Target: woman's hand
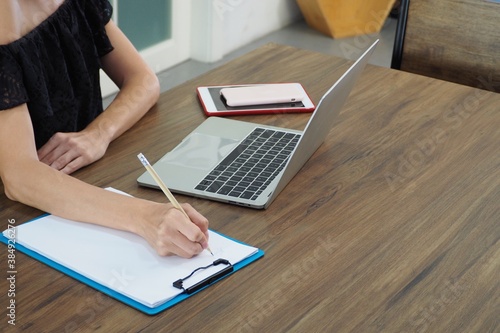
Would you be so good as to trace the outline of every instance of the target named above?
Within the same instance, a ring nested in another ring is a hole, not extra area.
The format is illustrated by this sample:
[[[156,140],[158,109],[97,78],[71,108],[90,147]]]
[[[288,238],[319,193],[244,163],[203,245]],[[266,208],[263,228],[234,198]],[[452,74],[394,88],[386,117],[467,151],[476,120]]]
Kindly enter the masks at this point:
[[[161,256],[173,255],[174,254],[186,258],[190,258],[200,253],[208,247],[208,220],[188,204],[182,204],[183,208],[190,219],[187,219],[183,213],[169,204],[163,205],[151,211],[152,214],[148,220],[141,223],[138,227],[136,233],[143,237],[156,251]]]
[[[98,131],[84,131],[79,132],[63,133],[57,133],[43,146],[38,151],[38,157],[40,161],[50,166],[67,174],[70,174],[77,170],[98,160],[104,155],[109,144],[109,140],[101,136]]]

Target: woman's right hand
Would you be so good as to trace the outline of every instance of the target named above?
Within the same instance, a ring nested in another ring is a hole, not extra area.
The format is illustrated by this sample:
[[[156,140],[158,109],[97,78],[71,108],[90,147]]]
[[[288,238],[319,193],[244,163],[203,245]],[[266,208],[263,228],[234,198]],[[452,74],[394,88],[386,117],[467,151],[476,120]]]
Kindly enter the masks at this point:
[[[137,227],[136,233],[143,237],[155,250],[160,256],[177,255],[186,258],[190,258],[200,253],[208,247],[208,220],[188,204],[181,205],[190,219],[186,218],[184,214],[170,204],[156,204],[158,205],[147,213],[149,217],[140,223]]]

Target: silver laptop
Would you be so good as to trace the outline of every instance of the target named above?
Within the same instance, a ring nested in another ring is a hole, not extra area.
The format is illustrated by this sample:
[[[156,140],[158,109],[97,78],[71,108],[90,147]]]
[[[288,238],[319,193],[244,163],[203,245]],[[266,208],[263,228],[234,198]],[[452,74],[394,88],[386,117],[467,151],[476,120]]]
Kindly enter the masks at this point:
[[[324,94],[303,131],[262,125],[218,117],[209,117],[170,152],[163,156],[153,167],[172,192],[259,209],[267,208],[319,147],[332,128],[334,120],[340,111],[378,43],[377,39],[329,90]],[[138,179],[138,184],[160,189],[149,173],[145,172]]]

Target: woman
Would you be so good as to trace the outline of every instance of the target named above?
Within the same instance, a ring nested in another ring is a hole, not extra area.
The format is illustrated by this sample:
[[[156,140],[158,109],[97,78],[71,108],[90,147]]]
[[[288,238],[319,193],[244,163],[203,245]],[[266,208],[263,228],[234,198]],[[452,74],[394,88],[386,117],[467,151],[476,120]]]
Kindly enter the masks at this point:
[[[1,0],[0,5],[0,174],[7,197],[61,217],[133,232],[145,238],[160,255],[176,254],[185,257],[192,257],[208,247],[208,221],[188,204],[183,205],[191,220],[186,219],[181,212],[171,206],[116,194],[82,182],[68,175],[74,171],[101,158],[111,142],[138,121],[156,102],[159,95],[159,84],[157,79],[128,40],[111,19],[112,8],[107,0]],[[99,84],[99,67],[121,88],[119,94],[103,113]]]

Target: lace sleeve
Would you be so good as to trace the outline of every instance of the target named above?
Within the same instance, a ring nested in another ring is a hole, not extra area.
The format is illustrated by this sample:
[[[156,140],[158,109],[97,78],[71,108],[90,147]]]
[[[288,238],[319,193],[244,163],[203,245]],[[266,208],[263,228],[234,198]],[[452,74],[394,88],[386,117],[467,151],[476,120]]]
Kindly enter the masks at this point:
[[[109,22],[111,18],[113,13],[113,9],[111,4],[110,4],[109,0],[96,0],[98,1],[94,1],[102,20],[103,24],[105,25]]]
[[[0,46],[0,110],[4,110],[9,109],[27,102],[28,99],[25,87],[23,81],[23,76],[21,68],[6,46]]]
[[[108,0],[91,0],[87,2],[86,14],[89,22],[93,31],[94,41],[97,48],[98,54],[101,57],[113,50],[113,47],[106,33],[105,26],[111,19],[113,12],[113,8]]]

